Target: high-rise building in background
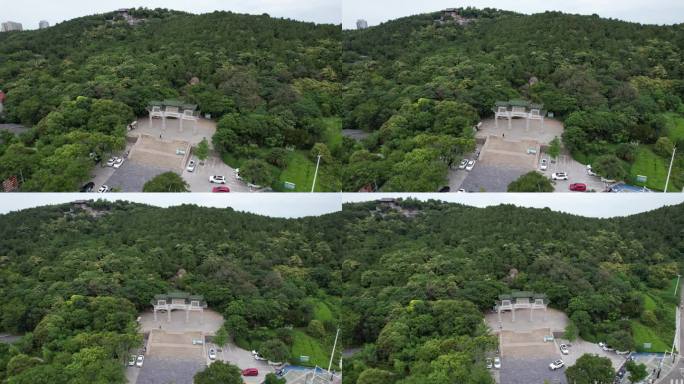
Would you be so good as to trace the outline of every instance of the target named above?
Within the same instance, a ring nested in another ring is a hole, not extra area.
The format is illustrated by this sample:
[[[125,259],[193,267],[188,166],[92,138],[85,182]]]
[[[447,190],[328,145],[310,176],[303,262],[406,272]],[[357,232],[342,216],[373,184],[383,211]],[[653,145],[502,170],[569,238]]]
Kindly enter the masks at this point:
[[[45,29],[50,27],[49,21],[43,20],[39,22],[39,29]]]
[[[21,23],[20,23],[9,21],[1,23],[1,31],[3,32],[18,31],[22,31],[23,28]]]
[[[357,29],[361,30],[362,29],[366,29],[368,28],[368,24],[366,20],[360,19],[356,22]]]

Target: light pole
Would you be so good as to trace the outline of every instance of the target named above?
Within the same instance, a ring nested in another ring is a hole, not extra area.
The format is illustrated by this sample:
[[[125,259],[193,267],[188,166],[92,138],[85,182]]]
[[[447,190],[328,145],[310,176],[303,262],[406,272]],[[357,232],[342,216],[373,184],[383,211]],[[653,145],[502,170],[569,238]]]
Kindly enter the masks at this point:
[[[673,147],[673,151],[667,177],[665,186],[664,193],[667,193],[669,182],[670,177],[672,169],[676,151],[676,147],[677,146]]]
[[[321,158],[321,154],[319,152],[319,154],[317,157],[317,162],[314,177],[311,190],[312,194],[314,192],[317,175],[319,168]]]
[[[681,275],[679,273],[677,279],[677,280],[675,288],[673,295],[675,295],[676,297],[677,290]]]
[[[340,329],[338,326],[332,352],[328,368],[328,373],[332,372],[331,371],[332,362],[333,360],[337,342],[340,330]]]

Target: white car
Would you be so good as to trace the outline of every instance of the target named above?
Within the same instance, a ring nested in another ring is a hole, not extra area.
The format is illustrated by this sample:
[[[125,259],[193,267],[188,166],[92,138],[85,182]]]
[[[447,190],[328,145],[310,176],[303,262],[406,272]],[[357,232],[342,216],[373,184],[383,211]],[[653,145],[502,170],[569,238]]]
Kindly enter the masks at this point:
[[[142,367],[143,365],[144,359],[144,355],[138,355],[136,362],[136,366],[138,367]]]
[[[540,170],[544,171],[547,170],[548,164],[548,163],[547,159],[542,159],[540,163]]]
[[[111,157],[107,162],[107,166],[112,167],[116,164],[115,163],[120,159],[117,157]]]
[[[98,193],[106,193],[111,191],[111,189],[110,187],[106,185],[102,185],[98,190]]]
[[[568,180],[568,178],[567,173],[563,172],[552,173],[552,180]]]
[[[215,360],[217,355],[216,354],[216,350],[214,348],[210,348],[212,349],[209,349],[208,356],[210,360]]]
[[[190,160],[186,168],[187,171],[190,172],[194,172],[194,171],[196,167],[196,162],[194,160]]]
[[[117,158],[113,165],[112,166],[117,169],[120,168],[124,161],[124,159],[122,158]]]
[[[500,369],[501,367],[501,362],[499,357],[498,356],[494,358],[494,362],[493,364],[495,369]]]
[[[460,161],[458,168],[462,170],[463,169],[465,169],[467,165],[469,160],[468,159],[464,159]]]
[[[560,344],[560,346],[559,347],[562,354],[567,355],[569,354],[569,350],[568,346],[564,344]]]
[[[237,168],[234,170],[235,176],[235,178],[238,180],[242,180],[242,177],[240,175],[240,170],[241,169]]]
[[[209,177],[209,182],[211,183],[222,184],[226,184],[226,180],[224,176],[214,175]]]
[[[284,364],[281,362],[275,362],[268,360],[267,363],[272,366],[280,366]]]
[[[465,171],[472,171],[476,162],[474,161],[476,160],[469,160],[467,164],[465,169],[467,170]]]
[[[491,358],[487,358],[486,361],[486,365],[487,369],[492,369],[493,367],[492,359]]]
[[[598,174],[596,174],[593,170],[591,165],[589,163],[587,166],[587,174],[591,176],[598,176]]]
[[[549,368],[552,370],[556,370],[561,368],[564,366],[564,362],[560,359],[556,360],[549,364]]]
[[[260,355],[257,351],[253,350],[252,353],[253,356],[255,360],[260,361],[266,361],[266,359]]]
[[[130,355],[128,363],[128,366],[135,366],[136,362],[137,355]]]

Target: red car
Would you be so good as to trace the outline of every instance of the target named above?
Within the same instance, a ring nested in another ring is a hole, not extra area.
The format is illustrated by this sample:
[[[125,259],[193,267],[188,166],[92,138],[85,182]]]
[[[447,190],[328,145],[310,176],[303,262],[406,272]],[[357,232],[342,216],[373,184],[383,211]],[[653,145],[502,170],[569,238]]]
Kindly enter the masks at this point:
[[[242,375],[245,376],[258,376],[259,374],[258,369],[256,368],[249,368],[242,370]]]
[[[582,183],[574,183],[569,186],[569,188],[571,191],[584,192],[587,190],[587,185]]]
[[[230,192],[230,191],[229,187],[225,186],[218,186],[212,188],[212,192],[217,193],[225,193]]]

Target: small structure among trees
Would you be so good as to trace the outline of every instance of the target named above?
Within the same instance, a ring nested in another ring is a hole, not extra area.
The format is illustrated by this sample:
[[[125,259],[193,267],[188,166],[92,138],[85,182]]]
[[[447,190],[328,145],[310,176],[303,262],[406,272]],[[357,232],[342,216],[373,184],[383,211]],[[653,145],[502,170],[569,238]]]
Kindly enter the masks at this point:
[[[512,311],[512,321],[515,322],[515,311],[522,309],[530,309],[530,320],[532,322],[534,310],[539,309],[544,309],[544,319],[546,319],[546,313],[548,304],[548,300],[546,294],[538,294],[526,291],[515,291],[510,294],[505,294],[499,295],[499,299],[496,303],[495,310],[497,311],[500,323],[502,321],[501,316],[502,311]]]
[[[197,110],[197,105],[191,104],[185,104],[176,100],[166,100],[162,101],[152,101],[148,107],[149,115],[149,122],[152,127],[152,118],[162,118],[162,130],[166,131],[166,118],[172,118],[180,120],[180,131],[183,132],[183,121],[193,121],[193,133],[197,133],[197,122],[199,119],[199,113]]]
[[[509,128],[511,130],[511,122],[513,118],[526,118],[526,129],[529,129],[530,120],[537,120],[541,121],[541,128],[544,129],[544,119],[545,111],[543,111],[543,104],[534,104],[524,100],[511,100],[505,102],[501,101],[496,103],[493,111],[495,115],[495,123],[498,128],[498,120],[501,118],[507,119]]]
[[[165,294],[155,295],[155,296],[151,303],[153,306],[154,316],[154,320],[157,321],[157,311],[166,311],[169,323],[171,319],[171,310],[181,310],[185,311],[186,317],[185,322],[189,321],[189,316],[190,312],[200,312],[201,315],[200,322],[203,321],[203,313],[205,308],[207,308],[207,304],[202,295],[193,295],[183,292],[172,292]]]

